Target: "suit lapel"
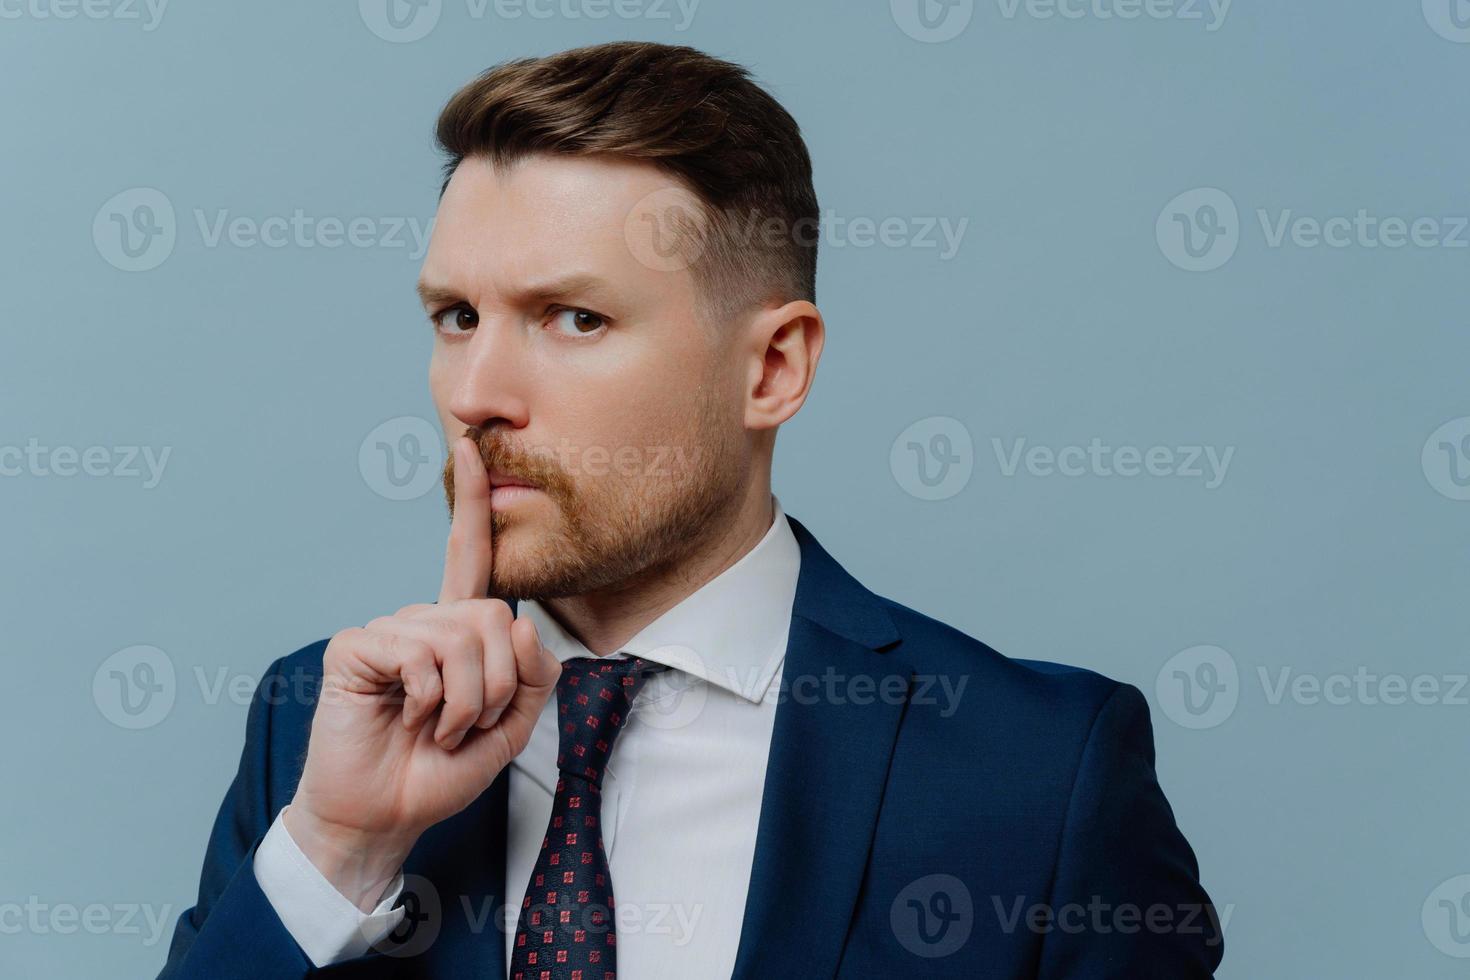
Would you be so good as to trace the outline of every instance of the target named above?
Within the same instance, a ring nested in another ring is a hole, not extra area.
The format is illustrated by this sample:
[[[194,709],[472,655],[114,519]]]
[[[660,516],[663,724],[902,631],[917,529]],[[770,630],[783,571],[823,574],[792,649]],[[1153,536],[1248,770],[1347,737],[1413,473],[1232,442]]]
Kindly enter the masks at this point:
[[[883,604],[834,561],[800,523],[788,516],[801,548],[801,565],[782,679],[782,697],[775,719],[750,882],[733,980],[753,980],[770,976],[830,977],[835,974],[864,872],[894,744],[907,698],[911,666],[890,648],[900,637]]]

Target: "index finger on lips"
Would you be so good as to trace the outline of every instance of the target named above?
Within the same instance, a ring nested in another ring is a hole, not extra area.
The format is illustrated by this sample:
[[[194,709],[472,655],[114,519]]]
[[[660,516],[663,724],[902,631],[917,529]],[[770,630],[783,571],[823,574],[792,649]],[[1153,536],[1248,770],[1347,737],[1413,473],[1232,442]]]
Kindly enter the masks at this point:
[[[491,522],[490,483],[477,444],[467,436],[462,436],[454,443],[454,507],[446,553],[444,573],[439,602],[484,598],[488,591],[492,572],[493,550]]]

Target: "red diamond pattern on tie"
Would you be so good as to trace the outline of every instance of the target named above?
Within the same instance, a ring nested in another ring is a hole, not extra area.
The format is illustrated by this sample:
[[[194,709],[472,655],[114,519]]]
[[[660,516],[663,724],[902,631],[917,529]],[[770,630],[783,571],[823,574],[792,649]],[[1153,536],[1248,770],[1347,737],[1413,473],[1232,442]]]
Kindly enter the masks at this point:
[[[548,828],[522,902],[509,973],[510,980],[616,980],[616,944],[613,888],[601,834],[601,784],[608,760],[650,664],[638,659],[573,658],[564,662],[557,690],[559,736],[558,777]]]

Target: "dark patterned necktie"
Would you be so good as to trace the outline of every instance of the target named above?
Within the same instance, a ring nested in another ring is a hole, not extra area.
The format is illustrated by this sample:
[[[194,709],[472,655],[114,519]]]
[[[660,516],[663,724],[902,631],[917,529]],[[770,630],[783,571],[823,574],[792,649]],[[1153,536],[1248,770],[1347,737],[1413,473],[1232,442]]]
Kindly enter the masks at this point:
[[[650,665],[639,659],[574,658],[563,662],[557,689],[559,732],[558,776],[549,824],[520,909],[509,975],[512,980],[615,980],[616,969],[613,886],[601,835],[601,783],[617,737]]]

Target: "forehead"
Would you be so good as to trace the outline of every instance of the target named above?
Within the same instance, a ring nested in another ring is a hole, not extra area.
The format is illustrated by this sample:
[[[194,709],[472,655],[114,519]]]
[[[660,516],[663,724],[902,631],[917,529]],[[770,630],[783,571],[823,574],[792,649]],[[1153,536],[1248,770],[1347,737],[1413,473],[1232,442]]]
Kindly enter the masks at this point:
[[[600,274],[626,283],[669,288],[668,276],[640,261],[628,238],[647,224],[639,216],[671,193],[685,193],[676,180],[647,162],[611,157],[575,157],[543,154],[526,157],[507,167],[498,169],[485,157],[467,157],[455,171],[441,199],[424,264],[424,279],[462,288],[474,282],[485,287],[512,286],[519,280],[566,268],[596,269]]]

